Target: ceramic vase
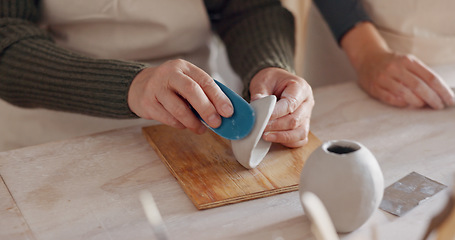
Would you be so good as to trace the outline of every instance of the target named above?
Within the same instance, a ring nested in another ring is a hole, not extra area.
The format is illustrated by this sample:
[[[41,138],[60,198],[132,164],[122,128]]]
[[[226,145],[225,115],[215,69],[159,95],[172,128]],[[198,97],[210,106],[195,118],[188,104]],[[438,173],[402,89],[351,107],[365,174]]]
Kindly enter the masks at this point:
[[[341,233],[352,232],[364,224],[378,207],[382,199],[384,188],[384,179],[379,165],[373,154],[364,146],[358,142],[347,140],[334,140],[325,142],[310,155],[305,164],[301,172],[299,190],[301,195],[305,192],[313,192],[321,201],[327,210],[337,232]]]

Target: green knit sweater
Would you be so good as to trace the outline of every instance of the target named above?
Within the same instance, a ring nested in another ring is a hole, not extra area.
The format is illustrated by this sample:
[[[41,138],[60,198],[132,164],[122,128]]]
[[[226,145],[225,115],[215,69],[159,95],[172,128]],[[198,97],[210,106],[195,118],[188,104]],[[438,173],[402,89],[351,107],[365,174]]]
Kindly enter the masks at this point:
[[[39,19],[38,1],[30,0],[0,0],[0,98],[20,107],[34,108],[38,107],[110,118],[133,118],[137,117],[128,107],[127,98],[128,90],[132,80],[143,68],[148,67],[144,63],[111,59],[95,59],[63,49],[55,44],[49,34],[36,26]],[[281,6],[281,2],[276,0],[204,0],[210,18],[213,30],[218,33],[225,44],[232,67],[242,79],[246,87],[254,74],[265,67],[278,67],[293,71],[294,34],[294,24],[292,14]]]

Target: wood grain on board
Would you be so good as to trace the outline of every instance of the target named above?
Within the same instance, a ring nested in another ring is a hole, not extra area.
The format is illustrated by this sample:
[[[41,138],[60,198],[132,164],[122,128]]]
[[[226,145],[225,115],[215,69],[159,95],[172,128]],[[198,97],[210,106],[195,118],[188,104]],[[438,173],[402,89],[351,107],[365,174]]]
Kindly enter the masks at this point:
[[[297,190],[301,170],[304,163],[313,150],[321,144],[320,140],[311,133],[309,135],[309,143],[303,147],[291,149],[278,144],[273,144],[268,154],[257,168],[249,170],[240,165],[236,160],[231,149],[230,142],[210,131],[200,135],[195,134],[188,130],[180,130],[164,125],[157,125],[143,128],[143,132],[148,141],[177,180],[187,195],[198,209],[206,209],[273,195]]]

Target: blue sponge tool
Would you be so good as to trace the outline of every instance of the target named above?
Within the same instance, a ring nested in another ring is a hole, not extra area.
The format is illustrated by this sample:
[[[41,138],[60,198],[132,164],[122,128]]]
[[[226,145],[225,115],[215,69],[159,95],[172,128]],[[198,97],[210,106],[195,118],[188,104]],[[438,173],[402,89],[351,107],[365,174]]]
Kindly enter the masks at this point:
[[[247,136],[251,131],[255,122],[255,113],[253,109],[248,102],[246,102],[243,98],[223,84],[216,80],[214,80],[215,82],[226,95],[230,100],[234,108],[234,112],[232,116],[228,118],[222,117],[222,121],[221,125],[217,128],[212,128],[205,123],[197,112],[192,108],[193,111],[204,124],[210,129],[217,134],[224,138],[231,140],[236,140],[241,139]]]

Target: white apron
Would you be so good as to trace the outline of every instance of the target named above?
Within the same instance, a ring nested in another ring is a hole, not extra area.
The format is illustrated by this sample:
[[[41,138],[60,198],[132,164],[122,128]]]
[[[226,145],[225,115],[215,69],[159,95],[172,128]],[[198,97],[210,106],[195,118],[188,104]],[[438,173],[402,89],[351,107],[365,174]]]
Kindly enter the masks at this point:
[[[140,61],[157,64],[169,59],[183,58],[197,65],[219,80],[224,82],[220,76],[220,72],[232,81],[225,83],[238,93],[242,91],[242,84],[227,63],[225,52],[219,41],[211,34],[209,20],[202,0],[123,0],[119,1],[109,0],[81,0],[77,1],[63,0],[43,0],[41,8],[42,19],[42,27],[48,29],[53,35],[58,45],[97,58],[108,58]],[[128,126],[137,125],[149,125],[157,122],[142,119],[124,120],[107,119],[43,109],[26,109],[15,107],[0,99],[0,151],[21,147]]]
[[[455,1],[451,0],[438,0],[434,1],[422,0],[363,0],[366,10],[378,27],[379,31],[391,48],[398,52],[412,54],[419,58],[426,64],[430,66],[435,66],[451,64],[455,64],[455,16],[452,11],[455,10]]]

